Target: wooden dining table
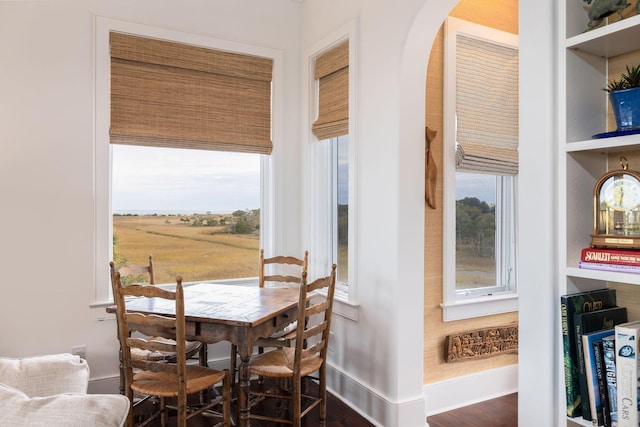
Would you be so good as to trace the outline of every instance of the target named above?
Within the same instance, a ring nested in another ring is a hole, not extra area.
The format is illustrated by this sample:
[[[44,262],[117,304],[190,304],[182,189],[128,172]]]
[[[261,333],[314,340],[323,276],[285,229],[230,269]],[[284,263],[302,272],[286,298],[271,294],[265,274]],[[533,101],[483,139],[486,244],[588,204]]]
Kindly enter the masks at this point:
[[[254,343],[257,338],[269,336],[296,319],[299,292],[295,289],[206,283],[184,284],[186,336],[188,340],[195,340],[211,344],[226,340],[237,347],[241,362],[239,366],[237,403],[239,411],[238,426],[249,427],[249,389],[250,379],[249,362],[253,353]],[[175,315],[175,305],[171,302],[145,298],[127,299],[127,311],[168,315]],[[115,307],[108,307],[107,312],[115,312]]]

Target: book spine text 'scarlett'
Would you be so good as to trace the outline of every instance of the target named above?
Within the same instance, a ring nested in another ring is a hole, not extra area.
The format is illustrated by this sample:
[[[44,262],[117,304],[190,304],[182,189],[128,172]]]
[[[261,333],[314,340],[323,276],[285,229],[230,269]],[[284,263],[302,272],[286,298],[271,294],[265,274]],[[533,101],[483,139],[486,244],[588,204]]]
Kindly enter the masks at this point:
[[[586,248],[582,250],[581,257],[581,261],[597,263],[616,264],[640,265],[640,251],[605,249]]]

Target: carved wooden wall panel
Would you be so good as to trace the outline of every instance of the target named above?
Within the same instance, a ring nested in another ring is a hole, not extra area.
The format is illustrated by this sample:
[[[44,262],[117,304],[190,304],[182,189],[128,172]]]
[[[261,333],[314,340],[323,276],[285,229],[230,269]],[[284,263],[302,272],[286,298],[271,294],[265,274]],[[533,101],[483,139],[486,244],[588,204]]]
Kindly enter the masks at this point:
[[[492,327],[457,333],[447,336],[445,360],[449,362],[488,357],[508,353],[514,353],[518,351],[518,325],[515,323],[506,326]]]

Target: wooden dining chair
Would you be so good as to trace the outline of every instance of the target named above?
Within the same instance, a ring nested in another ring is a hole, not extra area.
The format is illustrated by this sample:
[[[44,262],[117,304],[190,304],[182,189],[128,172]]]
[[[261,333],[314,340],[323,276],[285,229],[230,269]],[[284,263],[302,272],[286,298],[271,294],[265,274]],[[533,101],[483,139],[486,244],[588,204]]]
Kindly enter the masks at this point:
[[[307,284],[307,272],[303,273],[302,281],[300,286],[297,319],[297,337],[294,347],[283,347],[253,356],[249,364],[251,374],[274,379],[281,385],[276,391],[264,390],[264,386],[257,384],[250,389],[250,408],[264,400],[273,398],[290,401],[290,418],[283,418],[280,414],[268,415],[250,414],[250,418],[260,420],[291,424],[295,427],[300,427],[302,418],[318,405],[320,425],[324,426],[326,422],[326,362],[336,279],[336,267],[334,263],[330,275]],[[315,396],[312,392],[303,393],[303,381],[317,371],[318,392]],[[281,387],[286,383],[288,387]]]
[[[297,288],[300,283],[302,277],[302,273],[308,271],[308,252],[306,250],[302,259],[291,256],[277,256],[265,258],[264,249],[260,249],[259,287],[269,286],[280,287],[290,284]],[[267,270],[270,266],[275,267],[279,267],[281,271],[270,271],[268,275]],[[291,271],[291,266],[296,271]]]
[[[264,253],[264,249],[260,249],[260,261],[259,274],[259,287],[284,287],[286,286],[299,287],[303,273],[307,272],[308,266],[308,251],[305,251],[303,258],[298,258],[291,256],[277,256],[265,258]],[[295,321],[285,326],[282,330],[274,332],[271,336],[257,339],[255,343],[258,347],[258,353],[263,353],[265,347],[275,347],[290,346],[296,335],[296,323]],[[237,362],[237,347],[232,345],[231,354],[231,362],[230,367],[232,374],[235,374]]]
[[[121,279],[124,285],[148,283],[154,286],[155,282],[153,260],[152,254],[148,254],[148,264],[144,265],[125,265],[119,268],[118,271],[121,275]]]
[[[159,409],[140,425],[144,425],[160,416],[162,427],[167,426],[169,405],[167,399],[176,399],[175,406],[170,407],[176,411],[177,427],[186,427],[188,419],[205,411],[222,419],[215,427],[229,427],[231,414],[230,399],[230,377],[228,369],[221,371],[197,365],[188,365],[186,355],[186,337],[182,278],[177,276],[175,293],[156,286],[132,285],[126,287],[122,285],[120,274],[117,270],[114,274],[116,309],[119,337],[122,346],[125,380],[125,393],[132,403],[134,392],[160,398]],[[175,316],[150,315],[127,311],[127,297],[153,298],[175,304]],[[187,400],[188,395],[209,390],[221,383],[223,392],[215,398],[195,407],[189,407]],[[136,358],[132,356],[138,351],[172,353],[176,354],[175,363]],[[133,404],[128,415],[128,426],[133,427]],[[161,335],[167,341],[149,340],[144,337]],[[222,405],[222,413],[211,411],[217,405]]]
[[[259,286],[263,287],[271,285],[275,287],[290,286],[299,287],[303,276],[308,270],[308,252],[306,250],[302,259],[291,256],[277,256],[269,258],[264,258],[264,249],[260,250],[260,265]],[[296,335],[296,329],[297,323],[294,321],[281,330],[276,332],[269,337],[263,338],[259,338],[256,343],[259,348],[259,353],[262,353],[264,347],[275,347],[290,346]],[[281,274],[266,274],[266,269],[270,266],[279,267],[282,269]],[[290,267],[294,267],[295,272],[285,270]]]
[[[142,284],[147,283],[151,285],[155,285],[153,269],[153,258],[150,253],[147,265],[128,265],[116,269],[115,265],[113,261],[109,262],[111,278],[112,290],[115,302],[116,286],[114,274],[118,271],[121,283],[126,287],[135,284]],[[136,359],[155,361],[161,361],[174,362],[176,359],[175,351],[166,352],[137,349],[133,349],[132,356]],[[185,354],[187,359],[191,359],[197,355],[201,366],[207,366],[207,356],[206,345],[198,341],[187,341],[185,344]],[[121,356],[120,377],[120,392],[124,394],[124,374]],[[164,342],[172,342],[162,337],[153,337],[149,339]]]

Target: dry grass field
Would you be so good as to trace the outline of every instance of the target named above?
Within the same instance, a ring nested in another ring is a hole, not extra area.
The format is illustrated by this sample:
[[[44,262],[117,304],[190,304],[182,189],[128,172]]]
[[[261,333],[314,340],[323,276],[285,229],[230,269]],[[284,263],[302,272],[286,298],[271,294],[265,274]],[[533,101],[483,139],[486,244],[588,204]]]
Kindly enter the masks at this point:
[[[491,257],[479,257],[469,250],[459,249],[456,253],[456,262],[457,266],[456,275],[456,289],[465,289],[492,286],[495,286],[495,258]]]
[[[125,260],[127,264],[146,264],[148,255],[153,254],[156,283],[166,283],[175,282],[176,275],[181,275],[186,282],[194,281],[258,276],[259,252],[259,236],[255,234],[226,234],[224,226],[195,227],[188,223],[182,222],[179,216],[113,216],[113,231],[117,244],[118,255]]]

